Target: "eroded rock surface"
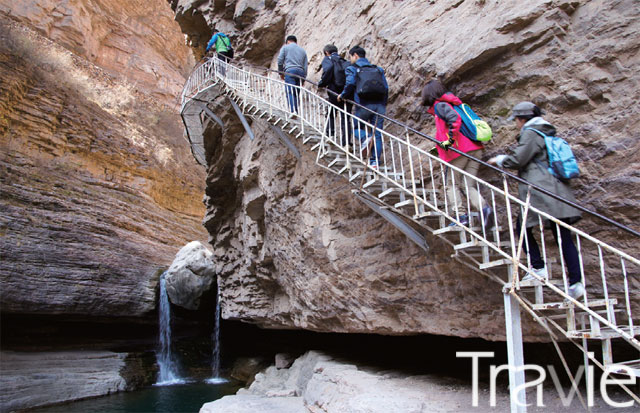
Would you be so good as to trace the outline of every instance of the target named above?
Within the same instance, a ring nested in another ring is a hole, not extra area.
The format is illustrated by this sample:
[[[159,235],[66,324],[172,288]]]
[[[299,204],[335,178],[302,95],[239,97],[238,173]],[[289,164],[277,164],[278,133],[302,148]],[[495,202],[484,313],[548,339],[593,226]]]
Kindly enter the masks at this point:
[[[484,156],[502,152],[513,143],[516,130],[506,118],[512,105],[527,98],[539,104],[572,145],[581,164],[583,176],[574,183],[578,200],[585,206],[638,229],[639,216],[638,179],[640,110],[634,102],[640,68],[637,51],[640,11],[634,1],[500,1],[364,1],[356,2],[295,0],[267,2],[173,0],[177,20],[199,53],[214,27],[231,35],[238,56],[254,64],[275,66],[275,56],[286,35],[295,34],[310,56],[310,79],[319,80],[322,46],[334,42],[342,53],[355,44],[363,45],[371,61],[384,67],[391,87],[388,114],[426,132],[433,133],[433,120],[418,105],[419,90],[430,77],[438,76],[491,123],[496,136]],[[426,254],[352,197],[348,183],[315,167],[308,151],[300,147],[304,159],[296,161],[261,121],[252,123],[258,139],[250,142],[236,122],[227,123],[224,132],[210,130],[206,142],[209,160],[205,224],[210,234],[220,280],[224,318],[252,321],[266,327],[303,328],[324,331],[369,332],[388,334],[429,333],[504,339],[501,288],[450,259],[451,248],[429,237],[430,252]],[[625,250],[637,251],[636,240],[591,219],[584,219],[580,227]],[[218,114],[228,114],[228,103],[222,99],[209,106]],[[526,340],[547,339],[527,326]],[[485,178],[501,186],[496,176],[482,169]],[[640,280],[631,281],[639,289]]]
[[[203,294],[210,290],[215,281],[214,263],[211,259],[213,254],[205,245],[198,241],[194,241],[181,248],[165,275],[167,293],[171,302],[174,304],[190,310],[197,310],[200,304],[200,299]]]

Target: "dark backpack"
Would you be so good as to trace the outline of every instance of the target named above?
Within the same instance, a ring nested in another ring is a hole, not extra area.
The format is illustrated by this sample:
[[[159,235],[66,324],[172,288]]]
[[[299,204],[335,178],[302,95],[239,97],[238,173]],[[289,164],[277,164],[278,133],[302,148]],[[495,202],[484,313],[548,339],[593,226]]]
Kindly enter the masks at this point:
[[[357,67],[356,74],[356,94],[362,99],[373,101],[383,100],[388,92],[388,89],[385,84],[384,75],[378,67],[374,65],[367,65],[365,66]]]
[[[350,62],[346,60],[339,56],[335,59],[332,55],[331,60],[333,67],[333,85],[337,88],[335,89],[341,91],[344,89],[346,82],[346,74],[345,72],[347,67],[350,66]]]

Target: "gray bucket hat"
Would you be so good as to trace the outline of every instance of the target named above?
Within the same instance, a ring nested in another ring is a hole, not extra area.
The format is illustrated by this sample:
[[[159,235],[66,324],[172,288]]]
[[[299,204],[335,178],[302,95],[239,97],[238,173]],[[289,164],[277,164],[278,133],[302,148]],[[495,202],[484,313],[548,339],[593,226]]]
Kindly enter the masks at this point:
[[[514,120],[516,116],[528,116],[535,115],[535,110],[537,107],[533,102],[524,101],[515,105],[512,109],[512,115],[507,119],[510,121]],[[541,113],[539,108],[540,113]]]

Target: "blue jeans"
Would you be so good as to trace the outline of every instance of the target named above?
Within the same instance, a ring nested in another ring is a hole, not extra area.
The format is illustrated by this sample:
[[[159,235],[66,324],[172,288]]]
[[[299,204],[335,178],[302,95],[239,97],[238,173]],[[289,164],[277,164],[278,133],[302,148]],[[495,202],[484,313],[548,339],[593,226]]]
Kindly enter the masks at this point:
[[[376,126],[375,139],[375,145],[371,155],[371,161],[376,160],[379,165],[382,154],[382,139],[380,131],[383,129],[384,118],[376,114],[386,114],[386,105],[383,103],[362,103],[360,104],[369,110],[356,106],[355,112],[355,116],[360,119]],[[357,129],[361,129],[364,130],[364,125],[357,125]]]
[[[303,78],[305,74],[303,70],[299,68],[291,68],[286,70],[284,82],[288,85],[293,85],[293,86],[286,86],[286,90],[289,107],[292,112],[296,113],[298,112],[299,94],[299,89],[296,87],[292,87],[295,86],[301,86],[302,82],[301,76]],[[292,76],[289,74],[298,75],[296,76]]]

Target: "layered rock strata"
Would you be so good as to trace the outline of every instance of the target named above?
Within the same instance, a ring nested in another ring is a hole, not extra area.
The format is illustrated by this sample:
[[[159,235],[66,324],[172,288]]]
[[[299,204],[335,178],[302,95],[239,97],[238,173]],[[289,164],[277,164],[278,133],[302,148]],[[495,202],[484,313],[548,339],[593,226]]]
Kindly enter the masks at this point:
[[[134,383],[138,385],[150,385],[143,372],[132,370],[132,365],[127,363],[128,354],[103,351],[69,351],[32,353],[3,351],[0,355],[2,362],[2,374],[0,374],[0,384],[3,390],[0,396],[0,410],[5,412],[64,402],[66,401],[106,395],[134,387]]]
[[[178,249],[189,241],[206,237],[201,226],[203,173],[195,164],[183,139],[179,118],[175,111],[137,89],[126,78],[113,76],[79,56],[39,35],[23,25],[2,16],[0,24],[0,142],[0,303],[3,314],[66,314],[84,317],[148,317],[155,307],[159,270],[168,266]],[[129,23],[136,27],[134,15]]]
[[[275,58],[286,34],[295,34],[310,56],[309,79],[319,79],[322,46],[334,42],[342,53],[355,43],[364,46],[371,61],[385,68],[390,85],[388,114],[430,134],[434,121],[417,104],[420,89],[428,79],[436,75],[491,123],[496,136],[484,156],[506,151],[517,131],[506,119],[511,106],[523,99],[536,101],[572,145],[581,164],[582,177],[574,183],[580,204],[636,228],[639,217],[637,182],[639,110],[633,94],[640,75],[637,38],[640,31],[640,12],[633,1],[535,1],[525,4],[514,1],[375,1],[353,2],[293,0],[276,2],[171,0],[176,19],[198,53],[214,27],[230,34],[238,56],[251,63],[275,66]],[[268,327],[393,334],[429,333],[504,339],[501,288],[450,260],[451,248],[429,238],[431,249],[427,255],[352,197],[348,183],[315,167],[308,152],[298,162],[261,121],[252,124],[258,138],[251,142],[228,111],[229,103],[221,98],[209,106],[228,120],[224,130],[212,126],[204,140],[208,148],[207,209],[205,224],[210,234],[221,284],[224,318],[246,320]],[[588,217],[580,227],[625,250],[637,251],[636,240]],[[501,185],[496,175],[481,169],[484,178]],[[527,341],[544,337],[527,327]],[[630,279],[634,290],[640,287],[640,279]]]

